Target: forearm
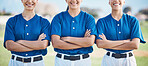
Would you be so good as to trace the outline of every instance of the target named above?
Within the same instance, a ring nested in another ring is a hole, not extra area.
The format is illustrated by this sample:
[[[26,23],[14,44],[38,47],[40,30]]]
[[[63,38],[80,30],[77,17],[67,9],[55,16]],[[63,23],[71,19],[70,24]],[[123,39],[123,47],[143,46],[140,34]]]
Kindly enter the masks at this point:
[[[33,49],[26,47],[20,44],[13,41],[6,41],[6,48],[11,51],[20,52],[34,51],[33,50]]]
[[[54,48],[63,49],[64,50],[68,50],[72,49],[83,48],[80,46],[75,44],[64,42],[66,41],[59,40],[55,40],[57,41],[52,41],[52,44]]]
[[[95,36],[93,35],[89,36],[91,37],[80,37],[82,38],[76,37],[69,37],[67,41],[68,42],[73,43],[79,45],[83,47],[89,47],[93,45],[95,40]]]
[[[110,49],[121,50],[129,50],[138,49],[140,43],[140,39],[139,38],[135,38],[133,39],[132,40],[132,41],[122,44],[121,45],[110,48]]]
[[[135,43],[131,41],[132,42],[125,43],[121,45],[110,48],[110,49],[121,50],[129,50],[138,49],[139,45],[140,44],[135,44]]]
[[[103,40],[97,39],[96,42],[98,48],[106,48],[107,49],[118,46],[123,44],[129,42],[129,40],[121,40],[115,41],[107,40]]]
[[[48,40],[38,41],[40,40],[33,41],[21,40],[18,41],[18,42],[24,45],[25,46],[26,46],[35,50],[38,50],[47,48],[48,44]]]
[[[51,39],[53,47],[56,48],[66,50],[74,49],[81,48],[81,46],[75,44],[64,42],[66,41],[61,40],[59,35],[53,35],[51,36],[52,40]]]

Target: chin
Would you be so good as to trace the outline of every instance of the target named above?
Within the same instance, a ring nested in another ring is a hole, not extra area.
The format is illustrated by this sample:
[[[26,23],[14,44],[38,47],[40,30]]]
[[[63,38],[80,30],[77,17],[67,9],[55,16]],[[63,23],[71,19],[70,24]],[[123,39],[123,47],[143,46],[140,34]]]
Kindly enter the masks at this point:
[[[117,11],[122,10],[119,8],[112,8],[112,10]]]
[[[78,9],[78,7],[71,7],[71,9],[76,10],[74,9]]]
[[[32,8],[28,9],[24,9],[28,11],[33,11],[35,9],[30,9]]]

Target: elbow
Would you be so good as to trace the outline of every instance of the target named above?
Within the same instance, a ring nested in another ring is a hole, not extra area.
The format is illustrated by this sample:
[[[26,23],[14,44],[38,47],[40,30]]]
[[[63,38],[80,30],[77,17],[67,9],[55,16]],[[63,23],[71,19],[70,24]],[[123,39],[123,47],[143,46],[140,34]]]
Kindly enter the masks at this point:
[[[40,48],[42,49],[46,49],[47,48],[47,44],[42,44],[44,45]]]
[[[6,48],[8,50],[14,50],[12,48],[7,45]]]
[[[10,45],[8,41],[6,43],[6,49],[9,50],[13,50],[13,49]]]
[[[55,44],[57,43],[52,42],[52,46],[55,48],[60,48],[62,46]]]
[[[57,48],[59,47],[52,42],[52,46],[55,48]]]
[[[43,43],[40,48],[41,49],[46,49],[48,45],[48,42],[43,42]]]
[[[100,39],[96,40],[96,44],[98,48],[104,48],[102,42],[102,40],[98,40]]]
[[[137,50],[139,47],[139,43],[134,43],[133,45],[133,49]]]
[[[88,46],[93,46],[94,45],[94,41],[90,41],[89,43],[88,41]]]
[[[94,40],[92,39],[88,40],[87,41],[85,44],[88,44],[84,46],[86,47],[89,47],[94,45]]]
[[[96,44],[98,48],[102,48],[100,42],[96,42]]]

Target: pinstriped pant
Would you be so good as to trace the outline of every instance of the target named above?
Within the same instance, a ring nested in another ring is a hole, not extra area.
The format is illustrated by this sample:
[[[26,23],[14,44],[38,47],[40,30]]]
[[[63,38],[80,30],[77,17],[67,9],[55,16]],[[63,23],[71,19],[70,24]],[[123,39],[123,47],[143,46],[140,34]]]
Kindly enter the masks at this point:
[[[119,59],[106,55],[104,55],[101,66],[137,66],[136,61],[134,56],[125,58],[121,58]]]

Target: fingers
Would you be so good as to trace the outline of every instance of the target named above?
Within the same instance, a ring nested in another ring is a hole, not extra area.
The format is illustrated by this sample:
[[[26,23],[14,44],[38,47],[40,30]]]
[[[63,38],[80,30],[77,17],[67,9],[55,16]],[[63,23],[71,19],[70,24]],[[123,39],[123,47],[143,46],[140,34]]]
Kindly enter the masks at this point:
[[[42,33],[39,37],[38,40],[41,40],[46,38],[46,34]]]
[[[85,35],[88,37],[89,37],[91,32],[89,32]]]
[[[107,40],[105,35],[102,33],[103,34],[98,36],[103,40]]]
[[[99,35],[99,37],[103,39],[103,35]]]
[[[89,37],[91,32],[90,28],[89,30],[87,29],[85,33],[85,36],[83,37]]]
[[[103,33],[101,34],[104,36],[105,36]]]

